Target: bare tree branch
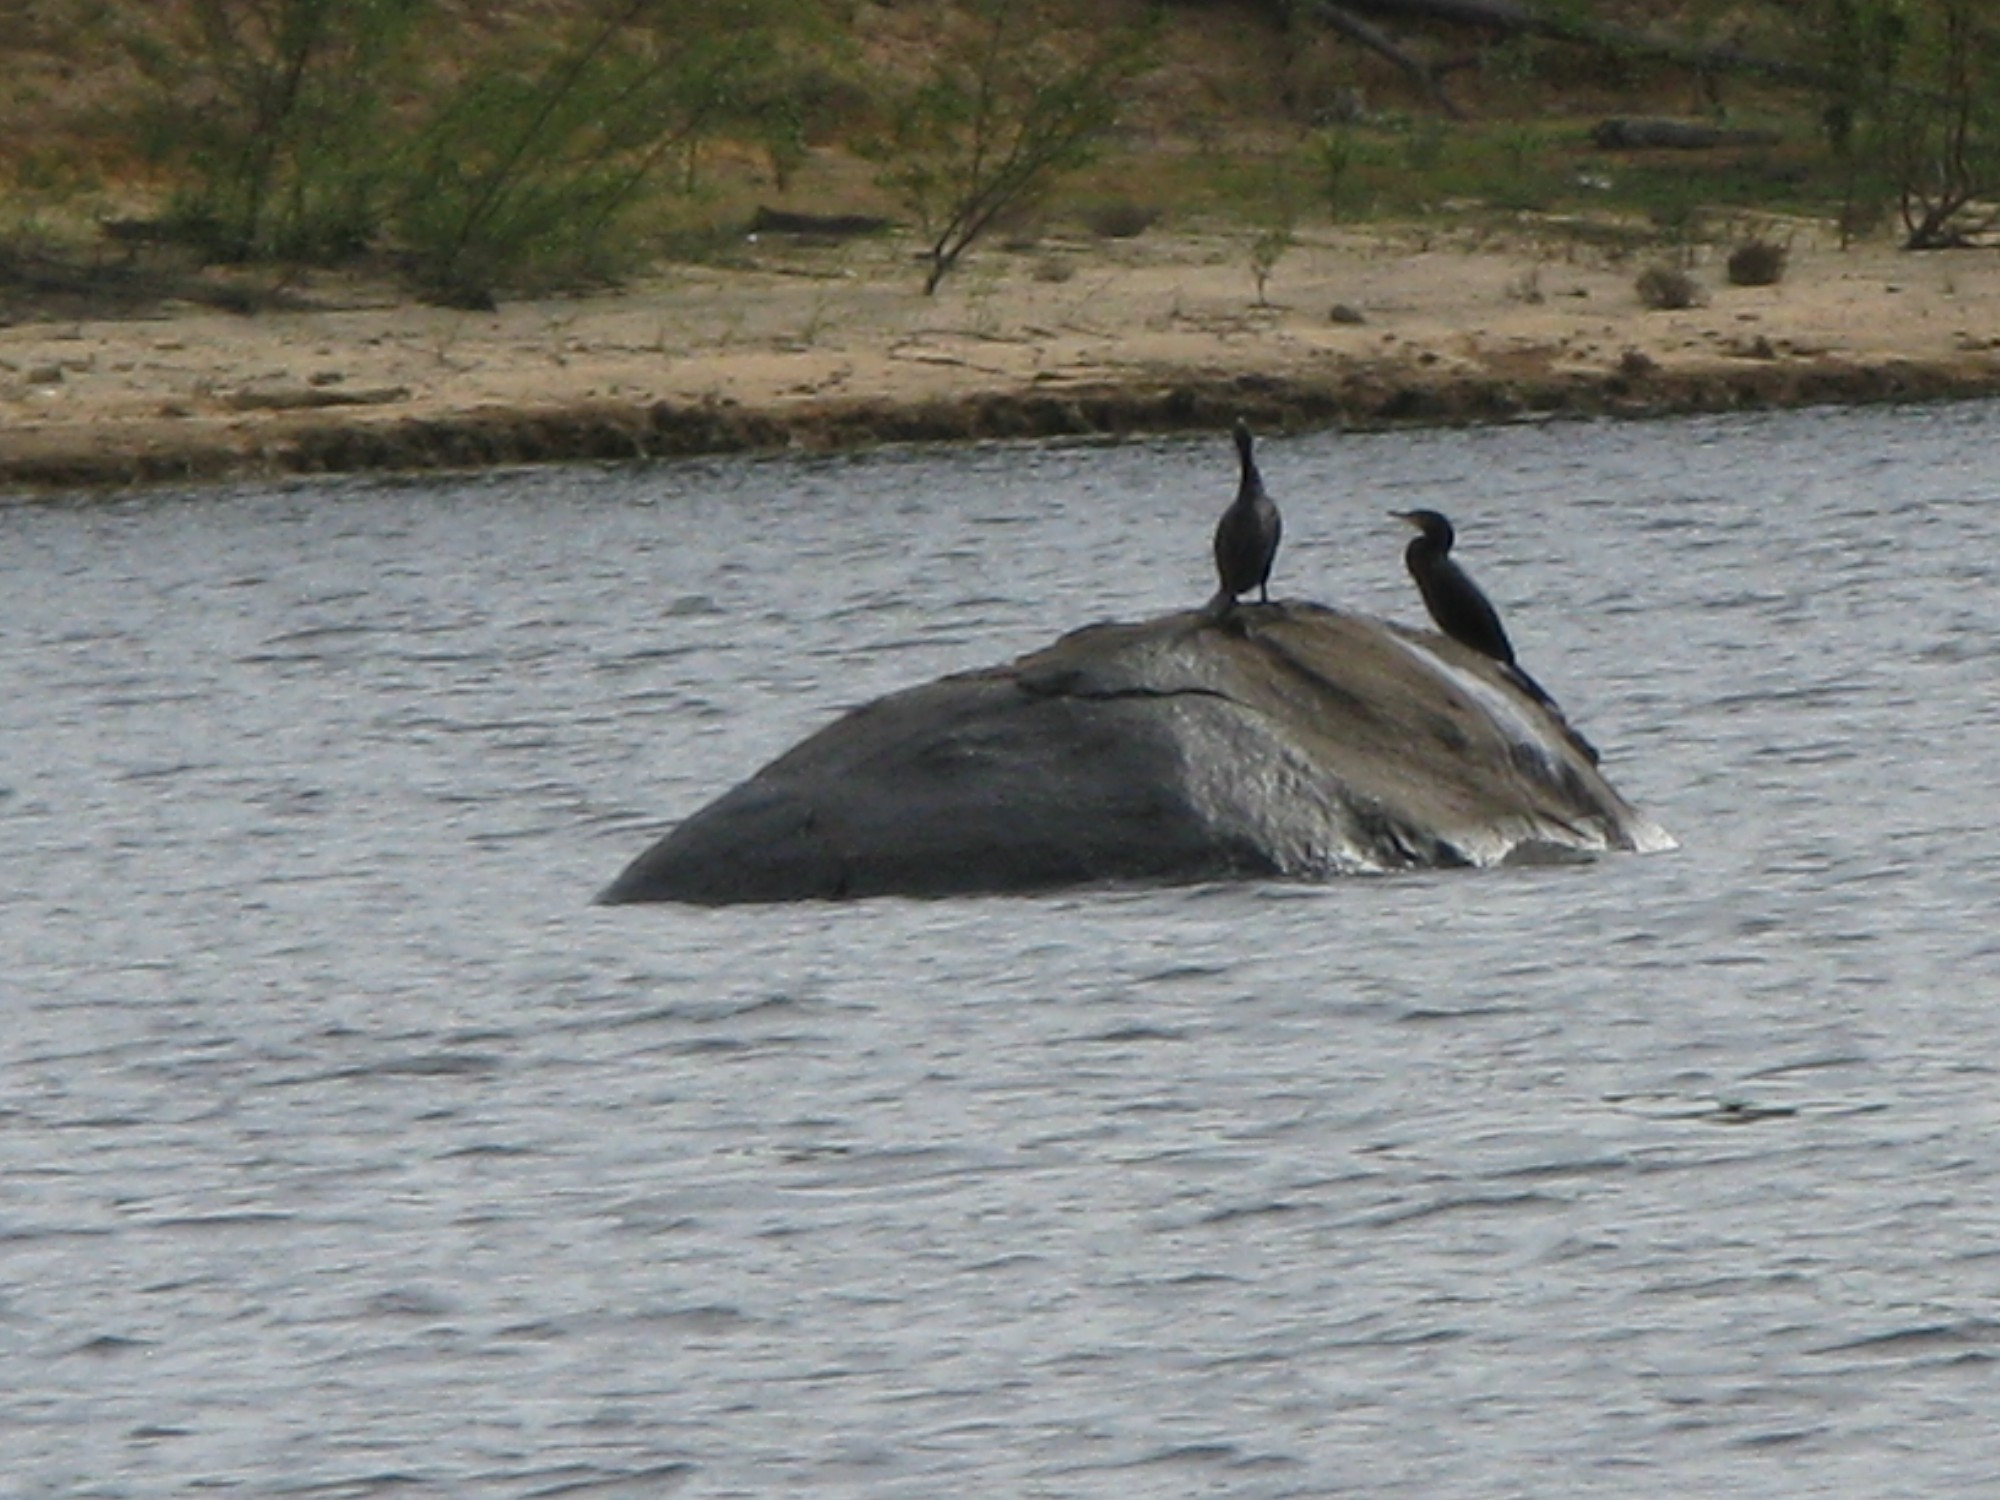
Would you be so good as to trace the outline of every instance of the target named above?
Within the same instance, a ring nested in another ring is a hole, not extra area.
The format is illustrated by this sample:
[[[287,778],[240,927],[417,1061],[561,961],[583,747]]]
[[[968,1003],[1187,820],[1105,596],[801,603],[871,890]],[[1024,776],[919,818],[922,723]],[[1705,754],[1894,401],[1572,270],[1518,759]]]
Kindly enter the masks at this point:
[[[1386,57],[1411,74],[1439,101],[1437,69],[1362,19],[1468,28],[1505,36],[1538,37],[1680,66],[1698,74],[1739,73],[1806,87],[1827,87],[1833,80],[1826,68],[1749,52],[1733,45],[1705,46],[1591,19],[1566,6],[1545,11],[1515,0],[1340,0],[1340,4],[1318,3],[1308,7],[1311,14],[1331,28]]]
[[[1437,107],[1454,119],[1465,119],[1464,112],[1443,91],[1438,68],[1399,45],[1386,34],[1345,7],[1321,0],[1310,6],[1311,13],[1330,29],[1385,57],[1411,77]]]

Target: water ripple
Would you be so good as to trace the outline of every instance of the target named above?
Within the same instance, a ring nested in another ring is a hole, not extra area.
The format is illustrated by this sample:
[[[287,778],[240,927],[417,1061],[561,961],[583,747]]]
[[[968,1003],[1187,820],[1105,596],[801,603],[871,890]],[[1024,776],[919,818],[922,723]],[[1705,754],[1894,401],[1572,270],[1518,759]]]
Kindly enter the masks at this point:
[[[1998,1338],[1995,943],[1989,625],[1977,588],[2000,551],[1999,407],[1271,439],[1267,477],[1287,514],[1286,593],[1417,619],[1395,536],[1355,520],[1358,495],[1443,503],[1528,658],[1612,755],[1615,778],[1683,837],[1679,855],[1546,869],[711,912],[595,909],[588,898],[650,836],[856,701],[1027,651],[1084,618],[1157,612],[1206,597],[1208,532],[1234,481],[1227,440],[930,450],[159,494],[0,512],[7,888],[0,895],[9,1023],[0,1041],[0,1314],[22,1376],[0,1393],[9,1483],[25,1494],[1093,1496],[1656,1494],[1986,1494],[1999,1483],[1982,1423]]]

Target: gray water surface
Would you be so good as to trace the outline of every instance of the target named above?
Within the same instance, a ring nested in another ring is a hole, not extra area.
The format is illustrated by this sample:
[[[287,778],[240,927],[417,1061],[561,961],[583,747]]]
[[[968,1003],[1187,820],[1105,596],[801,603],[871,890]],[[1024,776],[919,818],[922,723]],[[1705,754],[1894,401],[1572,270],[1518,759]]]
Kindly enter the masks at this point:
[[[1034,648],[1076,624],[1184,607],[1209,593],[1208,534],[1235,481],[1227,437],[1115,447],[1022,447],[233,489],[0,509],[0,1496],[67,1496],[1924,1496],[2000,1494],[2000,788],[2000,405],[1269,441],[1259,451],[1288,526],[1273,591],[1415,619],[1393,508],[1446,508],[1529,667],[1602,748],[1613,781],[1682,839],[1681,852],[1568,867],[1049,897],[709,911],[589,906],[591,894],[667,827],[853,702]]]

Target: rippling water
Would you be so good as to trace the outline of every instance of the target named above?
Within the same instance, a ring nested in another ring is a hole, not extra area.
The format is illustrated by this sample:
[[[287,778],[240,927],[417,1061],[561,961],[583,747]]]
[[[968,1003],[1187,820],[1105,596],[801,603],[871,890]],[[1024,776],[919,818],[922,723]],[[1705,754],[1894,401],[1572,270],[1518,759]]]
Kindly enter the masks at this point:
[[[1228,441],[961,451],[231,490],[0,508],[0,997],[0,1495],[1158,1496],[1983,1495],[2000,1492],[2000,921],[1999,406],[1269,441],[1264,468],[1288,520],[1276,592],[1415,617],[1390,508],[1440,503],[1531,668],[1605,751],[1612,780],[1681,837],[1680,853],[1567,867],[1260,886],[729,911],[591,908],[588,897],[663,829],[856,700],[1039,646],[1060,629],[1205,598],[1209,527],[1234,485]]]

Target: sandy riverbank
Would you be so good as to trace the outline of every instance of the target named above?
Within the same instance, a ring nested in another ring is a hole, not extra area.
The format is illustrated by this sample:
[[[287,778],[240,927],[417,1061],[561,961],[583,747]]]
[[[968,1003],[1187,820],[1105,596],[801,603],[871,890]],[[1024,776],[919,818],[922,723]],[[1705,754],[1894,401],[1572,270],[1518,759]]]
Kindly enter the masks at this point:
[[[14,490],[294,472],[423,468],[770,448],[1220,426],[1238,412],[1265,426],[1483,420],[1543,413],[1641,413],[2000,393],[2000,256],[1987,249],[1912,256],[1883,244],[1841,249],[1828,232],[1799,228],[1779,285],[1729,286],[1717,250],[1696,258],[1706,303],[1680,312],[1645,310],[1633,284],[1646,259],[1554,234],[1493,239],[1402,231],[1301,233],[1258,300],[1245,236],[1150,233],[1136,240],[1048,242],[1027,253],[986,252],[927,299],[902,247],[886,241],[754,244],[739,269],[674,268],[614,295],[509,304],[489,313],[410,306],[357,288],[308,287],[306,308],[241,315],[173,305],[147,318],[20,321],[0,329],[0,488]]]

